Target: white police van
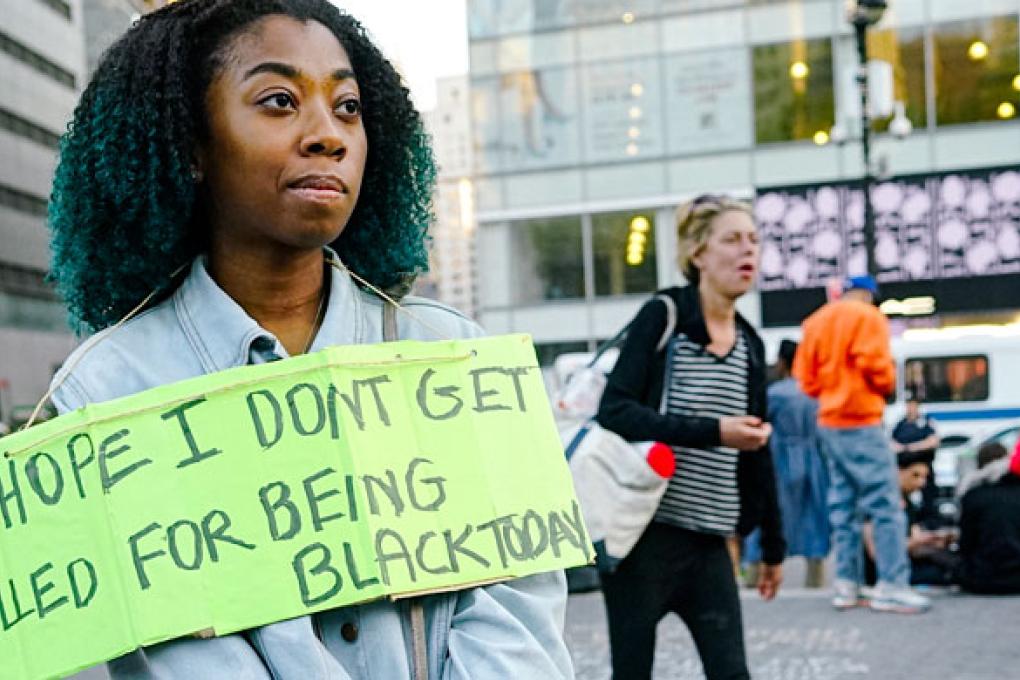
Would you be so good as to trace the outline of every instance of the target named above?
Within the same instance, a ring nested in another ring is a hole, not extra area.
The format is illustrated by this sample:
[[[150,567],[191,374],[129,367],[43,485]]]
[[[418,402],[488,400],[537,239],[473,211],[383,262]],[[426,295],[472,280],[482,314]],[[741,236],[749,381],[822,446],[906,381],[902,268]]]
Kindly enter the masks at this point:
[[[1020,323],[1003,326],[970,326],[940,329],[910,329],[892,341],[892,349],[897,365],[897,384],[895,399],[886,410],[885,421],[890,431],[903,416],[906,395],[913,394],[920,400],[922,413],[933,419],[941,439],[934,466],[937,484],[942,487],[955,487],[960,473],[960,453],[966,451],[973,455],[975,445],[992,431],[1009,430],[1020,420]]]

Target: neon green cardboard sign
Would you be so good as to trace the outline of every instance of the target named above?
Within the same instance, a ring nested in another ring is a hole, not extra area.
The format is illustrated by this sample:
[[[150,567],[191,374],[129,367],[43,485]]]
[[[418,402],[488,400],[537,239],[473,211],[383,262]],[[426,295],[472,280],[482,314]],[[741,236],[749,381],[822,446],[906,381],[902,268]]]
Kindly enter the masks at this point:
[[[529,337],[520,335],[437,343],[405,342],[330,348],[316,354],[204,376],[80,410],[0,440],[0,650],[4,677],[35,678],[66,674],[146,645],[203,631],[221,635],[321,610],[375,599],[458,588],[588,563],[593,558]]]

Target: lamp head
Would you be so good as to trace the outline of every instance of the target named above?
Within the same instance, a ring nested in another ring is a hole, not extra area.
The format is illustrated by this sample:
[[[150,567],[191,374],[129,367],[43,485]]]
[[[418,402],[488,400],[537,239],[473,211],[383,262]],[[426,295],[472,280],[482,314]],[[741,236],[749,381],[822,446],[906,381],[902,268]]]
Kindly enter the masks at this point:
[[[847,10],[848,20],[855,25],[870,26],[876,24],[882,17],[888,5],[886,0],[847,0]]]

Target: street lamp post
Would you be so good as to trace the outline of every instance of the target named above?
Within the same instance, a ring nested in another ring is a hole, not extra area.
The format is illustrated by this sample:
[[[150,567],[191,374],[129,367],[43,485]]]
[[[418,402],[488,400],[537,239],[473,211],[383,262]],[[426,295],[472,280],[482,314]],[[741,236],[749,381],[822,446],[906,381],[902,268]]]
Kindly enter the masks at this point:
[[[867,34],[868,28],[880,20],[887,6],[886,0],[848,0],[848,17],[854,28],[859,62],[856,78],[860,93],[861,111],[861,139],[864,168],[863,182],[864,208],[864,222],[863,227],[866,253],[867,271],[871,276],[876,276],[877,270],[875,259],[875,236],[874,213],[870,194],[872,175],[870,152],[870,128],[868,76]]]

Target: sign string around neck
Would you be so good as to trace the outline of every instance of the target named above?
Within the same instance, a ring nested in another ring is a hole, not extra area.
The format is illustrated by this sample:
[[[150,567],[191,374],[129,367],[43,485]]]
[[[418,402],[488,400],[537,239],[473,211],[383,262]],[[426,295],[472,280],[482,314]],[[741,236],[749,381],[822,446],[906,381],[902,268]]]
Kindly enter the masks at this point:
[[[76,358],[62,370],[62,377],[54,382],[40,399],[25,424],[19,429],[24,430],[34,425],[44,405],[59,388],[86,354],[111,333],[122,326],[146,308],[149,303],[164,288],[158,287],[153,290],[131,310],[104,333],[98,333],[89,339]],[[453,340],[450,336],[418,316],[402,305],[395,299],[350,269],[335,255],[325,259],[334,268],[346,274],[382,299],[384,303],[393,305],[397,310],[403,312],[443,340]],[[183,271],[191,262],[187,262],[175,269],[169,277],[171,281]]]

